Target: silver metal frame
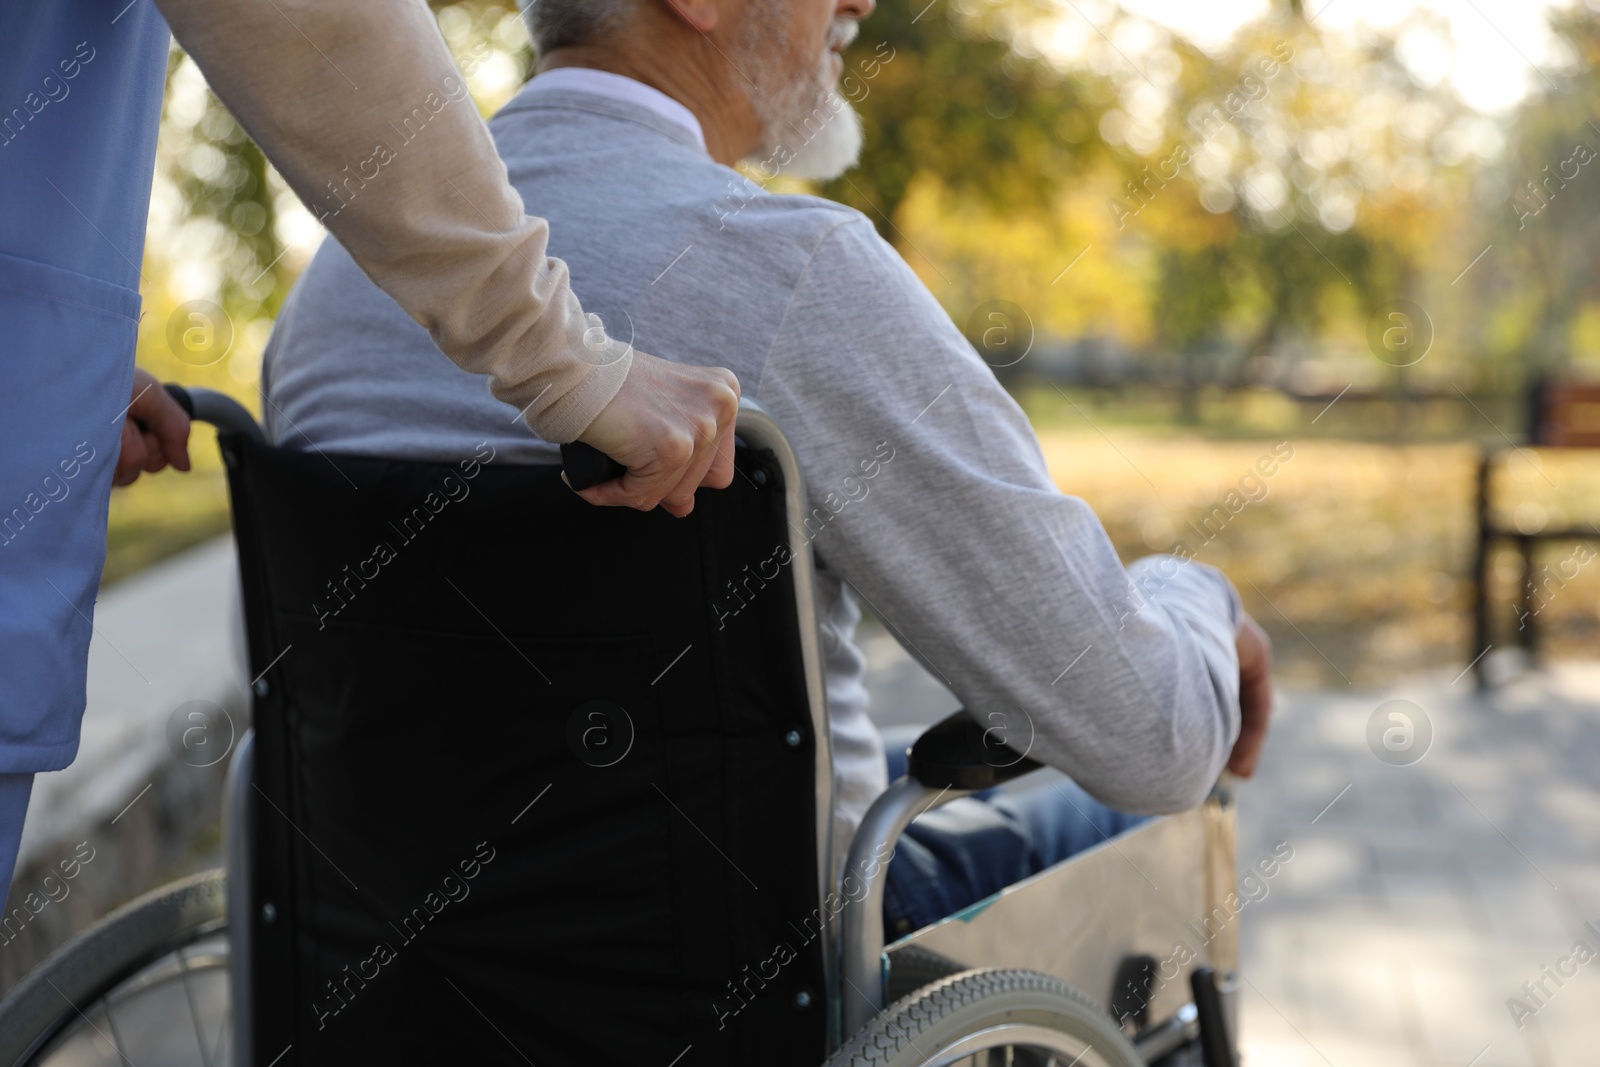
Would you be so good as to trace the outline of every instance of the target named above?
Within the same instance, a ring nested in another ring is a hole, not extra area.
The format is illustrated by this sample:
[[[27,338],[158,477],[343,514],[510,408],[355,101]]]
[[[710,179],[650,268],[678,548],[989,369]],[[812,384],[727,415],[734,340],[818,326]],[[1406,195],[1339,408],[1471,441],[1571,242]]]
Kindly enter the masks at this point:
[[[894,844],[914,818],[936,806],[970,794],[969,790],[934,790],[909,777],[901,777],[878,796],[865,815],[850,846],[846,871],[865,885],[859,899],[844,909],[841,956],[842,1031],[830,1052],[888,1006],[884,950],[883,905],[888,865],[873,869],[872,861],[882,847]]]
[[[1238,915],[1229,913],[1223,902],[1235,887],[1235,813],[1227,775],[1199,808],[1147,822],[1017,883],[951,917],[911,933],[887,946],[869,921],[881,904],[881,886],[847,932],[844,964],[856,989],[846,989],[850,1004],[864,1005],[849,1015],[857,1029],[871,1019],[867,1005],[882,1010],[896,952],[914,948],[947,958],[957,967],[1010,967],[1050,974],[1096,999],[1109,995],[1121,959],[1145,953],[1162,962],[1150,1004],[1150,1024],[1134,1037],[1135,1046],[1149,1062],[1192,1040],[1199,1033],[1188,979],[1195,968],[1208,963],[1217,973],[1230,1035],[1237,1035]],[[919,799],[935,792],[903,777],[878,798],[852,845],[852,871],[859,875],[855,857],[870,857],[895,840],[913,818]]]
[[[790,549],[793,584],[804,673],[814,741],[814,793],[817,852],[817,898],[820,903],[841,884],[834,828],[836,789],[818,617],[815,602],[815,564],[808,539],[790,540]],[[770,450],[776,459],[785,488],[785,519],[792,532],[810,509],[799,464],[791,445],[774,418],[752,399],[741,398],[735,432],[752,448]],[[836,934],[820,939],[827,992],[825,999],[827,1047],[830,1054],[841,1042],[841,983],[836,979],[842,946]]]
[[[226,915],[230,942],[229,963],[231,1025],[234,1067],[251,1067],[253,1060],[253,1041],[251,953],[253,907],[251,855],[254,843],[247,814],[254,781],[254,734],[252,728],[244,733],[230,764],[225,789],[225,855],[228,890]]]
[[[229,942],[230,1023],[235,1066],[250,1067],[253,1061],[250,950],[253,925],[251,858],[254,844],[247,815],[254,781],[254,729],[245,730],[230,762],[224,794],[224,840],[228,893],[226,913]],[[264,445],[265,433],[250,412],[231,397],[209,388],[184,389],[193,408],[193,419],[209,423],[222,432],[237,434]],[[231,467],[235,460],[225,447],[224,460]]]
[[[792,572],[804,671],[814,739],[816,826],[818,850],[818,895],[820,900],[839,884],[832,829],[835,793],[830,727],[820,646],[819,622],[814,597],[815,565],[808,540],[791,546]],[[770,450],[775,456],[783,478],[786,516],[790,530],[809,508],[797,456],[775,419],[754,401],[742,397],[736,427],[737,434],[752,448]],[[824,941],[824,956],[828,974],[833,974],[833,948]]]

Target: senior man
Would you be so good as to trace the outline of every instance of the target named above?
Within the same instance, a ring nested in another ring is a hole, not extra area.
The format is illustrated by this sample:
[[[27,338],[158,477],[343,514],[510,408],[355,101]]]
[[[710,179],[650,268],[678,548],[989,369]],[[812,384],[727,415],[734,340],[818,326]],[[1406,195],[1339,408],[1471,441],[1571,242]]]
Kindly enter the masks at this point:
[[[766,194],[729,167],[748,159],[808,178],[842,173],[860,150],[859,120],[834,91],[846,47],[874,0],[539,0],[527,10],[541,70],[490,123],[514,186],[552,220],[552,248],[570,264],[573,289],[617,331],[669,359],[716,358],[789,432],[816,509],[805,526],[820,565],[817,581],[842,829],[852,828],[887,780],[884,747],[867,714],[863,656],[852,641],[862,600],[973,712],[1006,714],[1013,743],[1067,774],[1078,786],[954,803],[919,820],[891,863],[887,910],[892,930],[929,922],[1136,821],[1130,814],[1184,810],[1203,799],[1223,765],[1250,774],[1263,736],[1269,700],[1267,644],[1221,573],[1197,563],[1159,556],[1124,568],[1090,508],[1055,488],[1027,419],[923,285],[862,214],[821,198]],[[555,447],[509,431],[500,412],[469,376],[432,357],[429,340],[330,240],[319,252],[287,302],[267,350],[268,429],[278,443],[419,460],[454,460],[487,439],[511,462],[552,462]]]

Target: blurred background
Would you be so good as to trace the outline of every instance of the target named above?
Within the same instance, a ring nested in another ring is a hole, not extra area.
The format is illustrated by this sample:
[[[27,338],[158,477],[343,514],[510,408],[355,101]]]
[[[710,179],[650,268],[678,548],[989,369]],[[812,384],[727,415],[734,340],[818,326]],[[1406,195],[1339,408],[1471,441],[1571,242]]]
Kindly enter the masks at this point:
[[[1528,386],[1542,374],[1600,375],[1600,285],[1591,260],[1600,194],[1594,64],[1600,56],[1600,14],[1581,4],[1242,0],[1196,5],[1169,0],[884,0],[854,46],[843,89],[866,119],[867,147],[860,168],[817,191],[863,210],[901,252],[1030,412],[1065,490],[1090,500],[1127,558],[1185,543],[1229,572],[1276,641],[1285,678],[1356,683],[1458,661],[1467,645],[1475,532],[1473,484],[1478,443],[1522,439]],[[138,361],[164,379],[225,389],[255,408],[260,355],[275,312],[323,234],[176,47],[172,57],[144,274],[150,281]],[[215,454],[198,447],[207,477],[152,479],[113,501],[108,582],[227,528]],[[459,58],[491,52],[467,81],[486,117],[519,88],[534,59],[511,0],[439,6],[439,25]],[[1559,453],[1507,465],[1498,501],[1504,527],[1530,532],[1592,520],[1600,465]],[[1539,617],[1552,656],[1582,655],[1600,630],[1600,572],[1581,571]],[[1214,540],[1191,531],[1270,444],[1289,440],[1298,458]],[[1491,572],[1507,626],[1523,563],[1506,545]]]
[[[1523,442],[1536,381],[1600,379],[1600,96],[1600,3],[1509,0],[881,0],[848,57],[842,91],[864,116],[867,147],[860,167],[815,191],[861,209],[904,256],[1031,416],[1060,487],[1091,502],[1125,559],[1182,546],[1228,573],[1275,643],[1285,704],[1259,780],[1242,793],[1241,861],[1291,840],[1298,863],[1244,922],[1244,1048],[1252,1063],[1593,1064],[1600,979],[1591,973],[1527,1027],[1506,1003],[1600,916],[1595,756],[1600,754],[1600,678],[1591,668],[1600,621],[1600,567],[1568,567],[1537,601],[1547,667],[1536,673],[1515,652],[1518,589],[1574,558],[1572,541],[1533,542],[1531,568],[1513,540],[1496,542],[1486,568],[1494,623],[1483,642],[1473,633],[1480,455]],[[165,380],[223,389],[256,411],[260,356],[276,310],[324,234],[175,47],[171,59],[147,249],[139,363]],[[112,499],[108,588],[228,530],[221,465],[202,430],[192,477],[148,477]],[[1600,455],[1568,449],[1510,451],[1493,468],[1492,523],[1514,534],[1600,529]],[[512,2],[472,1],[434,7],[457,59],[482,56],[467,83],[485,117],[519,89],[535,59]],[[888,722],[932,717],[946,698],[869,624],[879,714]],[[1374,709],[1403,696],[1430,727],[1410,765],[1386,759],[1366,733]],[[217,843],[202,833],[184,853],[143,860],[149,878],[203,863]],[[1485,655],[1498,695],[1478,696],[1465,669]],[[1272,478],[1244,481],[1266,455],[1280,459]]]

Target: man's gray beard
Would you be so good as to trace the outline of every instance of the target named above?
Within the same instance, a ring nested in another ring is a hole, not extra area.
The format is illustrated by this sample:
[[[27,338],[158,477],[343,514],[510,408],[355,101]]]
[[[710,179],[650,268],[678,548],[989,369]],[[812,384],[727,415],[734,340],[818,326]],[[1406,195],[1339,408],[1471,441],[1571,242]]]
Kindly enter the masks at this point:
[[[749,160],[764,176],[779,174],[806,180],[828,180],[840,176],[857,163],[862,145],[861,120],[851,105],[834,90],[829,51],[823,53],[817,66],[805,75],[781,84],[771,84],[776,65],[768,58],[783,53],[783,40],[771,31],[783,23],[778,11],[761,11],[766,5],[757,3],[753,12],[756,31],[745,41],[739,59],[740,65],[755,72],[756,83],[751,102],[765,130],[761,148]]]
[[[858,163],[863,140],[861,120],[851,104],[836,92],[830,90],[822,105],[804,114],[798,123],[791,120],[786,127],[798,141],[788,140],[784,142],[793,154],[779,152],[779,160],[787,158],[788,162],[778,166],[781,174],[801,179],[824,181],[839,177]]]

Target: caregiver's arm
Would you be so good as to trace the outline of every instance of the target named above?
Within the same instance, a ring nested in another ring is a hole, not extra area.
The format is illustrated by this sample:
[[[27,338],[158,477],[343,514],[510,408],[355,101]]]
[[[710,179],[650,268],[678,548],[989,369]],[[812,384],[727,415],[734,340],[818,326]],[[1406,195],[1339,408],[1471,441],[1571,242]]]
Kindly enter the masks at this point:
[[[424,0],[156,0],[179,42],[197,62],[210,84],[296,192],[369,276],[430,333],[443,352],[466,370],[488,376],[493,395],[518,409],[534,431],[550,442],[585,440],[630,468],[628,478],[583,492],[589,501],[649,508],[662,501],[674,513],[688,513],[696,486],[726,487],[732,476],[732,436],[739,386],[731,371],[666,363],[611,339],[583,311],[569,286],[566,264],[547,255],[548,226],[526,213]]]

